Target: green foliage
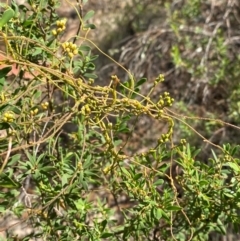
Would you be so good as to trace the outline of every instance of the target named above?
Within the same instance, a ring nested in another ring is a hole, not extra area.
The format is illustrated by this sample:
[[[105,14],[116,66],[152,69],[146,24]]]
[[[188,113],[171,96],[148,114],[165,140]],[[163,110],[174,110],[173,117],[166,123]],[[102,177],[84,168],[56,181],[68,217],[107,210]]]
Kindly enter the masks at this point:
[[[20,222],[29,221],[32,232],[24,236],[24,240],[29,240],[35,237],[46,240],[206,240],[211,231],[226,234],[226,225],[232,224],[237,228],[240,221],[238,216],[240,188],[239,183],[239,147],[228,144],[222,146],[212,145],[212,157],[203,162],[199,157],[200,150],[196,149],[192,143],[188,143],[185,139],[174,141],[174,124],[179,121],[203,138],[197,131],[184,121],[187,117],[181,117],[170,110],[174,100],[166,90],[153,99],[153,93],[164,80],[164,75],[155,78],[148,93],[144,96],[139,92],[147,82],[146,78],[137,79],[122,66],[129,78],[125,82],[115,75],[110,78],[109,85],[100,86],[93,82],[97,77],[94,62],[98,56],[92,54],[92,47],[98,47],[86,37],[90,29],[94,29],[94,25],[87,22],[95,12],[89,11],[84,17],[79,14],[80,28],[78,35],[67,41],[61,40],[68,20],[58,18],[56,12],[57,2],[40,0],[33,2],[29,1],[29,7],[13,5],[2,13],[1,37],[5,44],[6,52],[1,62],[5,67],[0,70],[0,130],[6,134],[0,140],[0,186],[2,191],[0,195],[0,209],[3,215],[9,211],[22,218]],[[135,132],[134,125],[130,129],[130,122],[133,118],[137,119],[146,116],[166,126],[152,147],[141,152],[128,155],[129,137]],[[177,68],[189,66],[195,67],[195,63],[181,57],[181,51],[175,44],[172,48],[172,56]],[[219,38],[216,42],[220,55],[224,57],[226,49],[222,46],[223,40]],[[1,231],[6,231],[7,240],[14,239],[14,234],[6,224]],[[186,16],[198,15],[193,4],[190,9]],[[8,9],[13,9],[20,14],[5,17]],[[225,76],[224,67],[222,72],[217,73],[220,79]],[[210,120],[215,123],[226,124],[222,121]],[[144,11],[138,2],[138,11]],[[224,60],[222,66],[227,68],[228,64]],[[212,84],[219,83],[217,77]],[[11,71],[13,78],[7,76]]]

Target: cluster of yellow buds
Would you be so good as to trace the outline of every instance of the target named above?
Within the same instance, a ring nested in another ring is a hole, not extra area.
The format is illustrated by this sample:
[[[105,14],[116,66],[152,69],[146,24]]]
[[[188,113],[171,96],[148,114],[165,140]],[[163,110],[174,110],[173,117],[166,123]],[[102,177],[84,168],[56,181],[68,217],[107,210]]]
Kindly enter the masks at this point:
[[[1,94],[0,92],[0,103],[4,103],[7,99],[6,95],[2,92]]]
[[[5,122],[13,122],[15,118],[14,114],[11,112],[6,112],[5,114],[4,112],[3,119]]]
[[[161,94],[159,102],[157,104],[158,107],[161,108],[169,106],[173,106],[172,105],[174,101],[174,99],[170,97],[169,93],[168,92],[164,92],[163,97]]]
[[[155,85],[157,85],[159,83],[164,82],[165,78],[164,80],[164,76],[165,75],[161,74],[155,79],[154,84]]]
[[[165,143],[169,141],[170,136],[167,132],[166,134],[162,134],[160,139],[158,141],[159,144]]]
[[[52,29],[52,34],[55,36],[62,32],[66,29],[66,25],[67,19],[64,19],[56,21],[57,28],[53,30]]]
[[[73,58],[75,54],[76,56],[78,53],[77,45],[72,43],[73,42],[64,42],[63,44],[62,42],[62,47],[65,53],[66,52],[70,58]]]
[[[79,161],[77,165],[77,166],[79,170],[83,170],[83,166],[81,161]]]
[[[49,103],[47,102],[45,102],[41,104],[41,106],[44,110],[48,109]]]
[[[10,129],[8,131],[9,136],[13,136],[16,135],[16,130]]]
[[[30,111],[31,116],[33,116],[37,115],[39,110],[38,109],[38,108],[35,109]]]
[[[186,145],[187,143],[186,139],[181,139],[180,142],[182,145]]]
[[[91,112],[91,110],[88,104],[87,104],[83,106],[81,110],[81,113],[84,115],[89,115]]]

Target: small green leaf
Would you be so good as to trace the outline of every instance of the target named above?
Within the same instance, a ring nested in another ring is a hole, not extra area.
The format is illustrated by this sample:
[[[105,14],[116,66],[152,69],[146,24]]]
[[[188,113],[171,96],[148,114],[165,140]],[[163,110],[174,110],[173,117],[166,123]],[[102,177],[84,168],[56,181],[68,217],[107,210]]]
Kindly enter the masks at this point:
[[[15,13],[13,9],[11,8],[7,8],[9,9],[5,10],[1,18],[0,19],[0,28],[4,26],[8,21],[9,23],[9,20],[15,16]]]
[[[17,188],[21,185],[19,184],[13,180],[8,176],[7,175],[2,173],[1,175],[0,186],[0,187],[9,188]]]
[[[239,148],[240,146],[238,145],[234,147],[233,148],[231,152],[231,155],[233,156],[237,153],[235,152],[239,152]]]
[[[90,62],[90,63],[87,64],[87,68],[88,70],[92,70],[92,72],[95,68],[95,65],[94,64]]]
[[[233,169],[236,173],[239,173],[240,171],[240,167],[235,163],[231,162],[227,162],[224,166],[228,166]]]
[[[218,164],[219,160],[216,155],[214,151],[211,149],[214,159]]]
[[[5,123],[0,123],[0,130],[8,129],[10,126],[8,123],[4,122]]]
[[[140,173],[136,174],[133,178],[135,180],[137,180],[141,178],[142,177],[142,173]]]
[[[114,140],[114,145],[115,147],[119,146],[122,142],[122,140],[116,140],[115,142]]]
[[[43,49],[38,47],[36,48],[35,49],[35,50],[32,54],[32,56],[34,56],[42,54],[43,50]]]
[[[162,209],[156,208],[153,210],[154,215],[156,219],[161,219],[162,215]]]
[[[166,219],[164,220],[170,223],[169,212],[168,214],[162,210],[161,209],[162,218]]]
[[[210,183],[206,180],[200,180],[199,183],[200,186],[202,187],[209,184]]]
[[[10,161],[8,163],[9,166],[13,166],[14,164],[20,160],[21,156],[21,154],[17,154],[13,156],[12,156]]]
[[[202,199],[205,200],[209,205],[209,197],[206,195],[202,193],[200,193],[199,196],[200,197],[204,198]]]
[[[227,188],[225,188],[223,194],[228,197],[230,198],[234,198],[234,195],[237,193],[235,193],[231,190]]]
[[[79,48],[80,51],[91,51],[91,47],[87,45],[81,45]]]
[[[131,178],[131,174],[130,173],[127,169],[123,167],[122,170],[122,171],[127,177]]]
[[[62,186],[65,186],[68,182],[68,181],[71,176],[67,175],[69,174],[64,174],[64,176],[63,174],[61,178],[62,182]]]
[[[168,210],[171,211],[178,211],[182,209],[180,206],[169,206],[165,208]]]
[[[32,25],[34,22],[33,20],[27,20],[23,22],[22,26],[25,27]]]
[[[140,86],[146,82],[148,80],[146,78],[142,78],[136,83],[135,88],[136,88]]]
[[[93,24],[87,24],[84,26],[85,28],[96,29],[96,26]]]
[[[222,235],[226,235],[226,227],[225,226],[219,218],[217,221],[217,226],[219,229]]]
[[[113,236],[113,233],[103,233],[101,236],[101,238],[108,238]]]
[[[164,181],[163,179],[158,179],[155,183],[154,181],[154,186],[156,186],[163,185]]]
[[[55,167],[51,166],[45,166],[41,168],[42,173],[43,172],[48,172],[56,170],[55,169]]]
[[[3,204],[3,202],[1,206],[0,204],[0,212],[3,213],[4,213],[5,210],[6,212],[6,205]],[[1,240],[1,239],[0,238],[0,240]]]
[[[86,14],[83,18],[83,20],[84,22],[88,20],[93,17],[93,15],[96,13],[92,10],[90,10],[90,11],[86,13]]]
[[[10,66],[3,68],[0,70],[0,77],[1,79],[7,76],[7,75],[12,69],[12,67]]]
[[[99,76],[95,75],[97,74],[88,73],[84,74],[84,77],[88,78],[95,79]]]
[[[3,78],[0,78],[0,91],[2,91],[5,81],[5,80],[4,76]]]
[[[90,61],[92,61],[96,60],[99,56],[100,55],[94,55],[90,57]]]

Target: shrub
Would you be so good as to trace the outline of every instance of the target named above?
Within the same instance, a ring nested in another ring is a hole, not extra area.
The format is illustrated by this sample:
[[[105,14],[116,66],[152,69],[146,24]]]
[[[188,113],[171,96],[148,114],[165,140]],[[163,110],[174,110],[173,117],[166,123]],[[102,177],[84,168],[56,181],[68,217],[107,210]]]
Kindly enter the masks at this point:
[[[105,54],[86,36],[95,25],[87,23],[95,12],[89,11],[82,17],[82,8],[76,9],[80,22],[79,34],[66,41],[61,38],[66,26],[67,20],[58,18],[56,13],[57,3],[52,1],[29,1],[29,6],[12,4],[11,6],[2,5],[3,11],[0,22],[2,40],[5,44],[6,52],[1,54],[0,86],[1,96],[0,110],[1,114],[0,129],[4,135],[0,141],[1,155],[0,185],[2,189],[0,207],[3,214],[1,229],[8,240],[14,240],[19,233],[14,227],[25,224],[20,228],[31,229],[22,238],[29,240],[34,237],[43,240],[205,240],[212,231],[226,234],[226,224],[233,224],[236,229],[239,223],[238,211],[239,203],[239,147],[226,144],[221,147],[208,142],[212,147],[212,157],[206,163],[198,159],[199,150],[183,139],[173,142],[173,124],[178,120],[194,131],[179,114],[172,112],[170,108],[174,100],[167,91],[163,93],[157,99],[152,97],[155,90],[164,80],[164,76],[160,74],[155,79],[148,93],[144,95],[139,93],[141,87],[146,82],[146,78],[135,79],[133,75],[119,63],[115,62],[127,73],[128,78],[125,82],[115,75],[111,76],[108,85],[102,87],[93,82],[96,78],[94,61],[98,56],[91,54],[94,46],[101,54]],[[134,118],[135,123],[143,116],[165,123],[167,127],[150,149],[130,156],[127,151],[131,144],[129,140],[136,130],[128,122]],[[5,225],[10,215],[17,222]],[[222,121],[212,120],[221,124],[227,124]],[[207,140],[195,131],[202,139]]]

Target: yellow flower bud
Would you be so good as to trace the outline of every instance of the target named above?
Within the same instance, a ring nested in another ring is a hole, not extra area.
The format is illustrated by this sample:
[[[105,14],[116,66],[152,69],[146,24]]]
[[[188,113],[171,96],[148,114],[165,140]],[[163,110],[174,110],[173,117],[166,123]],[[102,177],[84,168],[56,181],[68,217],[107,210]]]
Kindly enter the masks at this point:
[[[73,52],[74,55],[77,55],[78,54],[78,50],[76,48]]]
[[[61,33],[63,30],[60,26],[57,30],[57,33]]]
[[[69,52],[68,55],[71,59],[72,58],[74,57],[74,54],[71,52]]]
[[[52,34],[55,35],[57,35],[57,31],[54,29],[53,31],[52,29]]]

